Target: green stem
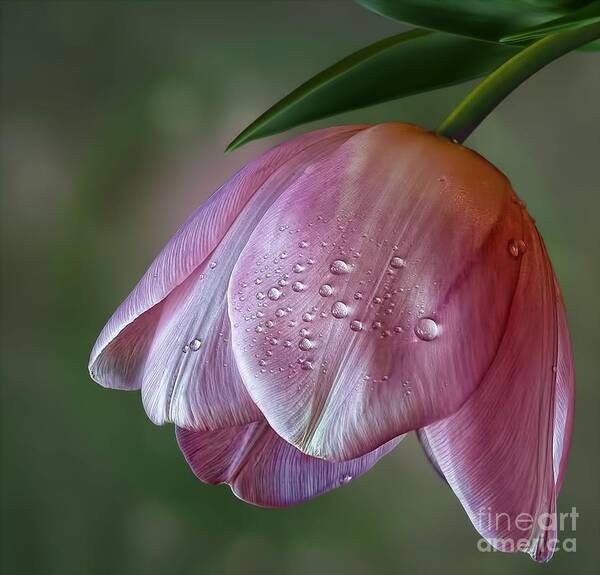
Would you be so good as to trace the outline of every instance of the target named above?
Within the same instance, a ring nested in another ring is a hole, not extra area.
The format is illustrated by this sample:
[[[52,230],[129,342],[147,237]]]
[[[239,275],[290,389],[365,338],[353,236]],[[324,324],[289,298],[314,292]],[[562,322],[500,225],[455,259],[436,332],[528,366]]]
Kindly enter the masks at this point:
[[[454,140],[464,142],[468,137],[493,109],[519,85],[546,65],[565,54],[600,37],[600,23],[593,23],[587,26],[558,33],[547,36],[528,46],[489,75],[467,95],[438,128],[437,133]]]

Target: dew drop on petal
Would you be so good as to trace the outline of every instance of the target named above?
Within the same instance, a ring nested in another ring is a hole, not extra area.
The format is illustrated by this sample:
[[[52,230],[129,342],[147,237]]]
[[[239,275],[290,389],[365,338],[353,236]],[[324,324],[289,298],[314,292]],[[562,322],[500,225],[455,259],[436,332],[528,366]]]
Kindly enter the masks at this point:
[[[304,338],[300,340],[299,344],[299,348],[303,351],[308,351],[313,348],[313,344],[311,340],[307,338]]]
[[[325,284],[321,286],[319,290],[319,294],[323,297],[327,297],[332,295],[334,290],[333,290],[332,286],[328,284]]]
[[[341,319],[347,317],[349,314],[349,308],[345,303],[341,301],[337,301],[332,305],[331,312],[334,318]]]
[[[200,348],[202,344],[202,342],[201,340],[196,338],[191,341],[189,345],[189,349],[190,349],[193,351],[198,351]]]
[[[301,369],[307,371],[309,371],[313,369],[313,366],[312,362],[307,360],[307,361],[302,362]]]
[[[340,275],[345,274],[350,272],[350,266],[343,260],[335,260],[330,267],[330,271],[335,275]]]
[[[430,318],[422,318],[417,321],[415,328],[415,333],[420,340],[427,341],[432,341],[438,336],[439,330],[438,326],[434,320]]]
[[[281,295],[281,290],[275,287],[273,287],[268,291],[267,295],[270,300],[275,301],[279,299]]]
[[[363,325],[361,321],[357,320],[353,320],[350,324],[350,329],[356,332],[360,331],[363,329]]]
[[[516,258],[522,255],[526,250],[526,243],[522,240],[511,239],[508,243],[508,250],[510,255]]]
[[[391,259],[390,263],[390,267],[397,269],[404,267],[406,265],[404,260],[401,258],[396,256]]]
[[[293,291],[297,292],[301,292],[305,290],[306,288],[305,284],[304,283],[300,281],[297,281],[293,283],[292,286]]]

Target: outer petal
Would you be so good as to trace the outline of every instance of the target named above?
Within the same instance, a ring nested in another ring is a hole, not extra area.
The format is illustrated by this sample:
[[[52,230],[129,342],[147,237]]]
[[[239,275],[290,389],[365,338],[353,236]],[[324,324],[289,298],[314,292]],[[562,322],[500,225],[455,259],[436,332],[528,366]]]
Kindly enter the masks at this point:
[[[506,178],[481,157],[466,149],[413,126],[390,124],[367,129],[350,139],[330,157],[310,169],[274,203],[256,229],[236,265],[229,287],[229,308],[233,323],[234,353],[246,387],[274,430],[305,453],[330,459],[349,459],[365,454],[394,437],[427,424],[455,411],[478,385],[495,354],[502,335],[518,271],[507,251],[508,240],[521,235],[520,211]]]
[[[232,268],[249,235],[270,204],[313,161],[319,160],[360,128],[349,126],[309,133],[272,150],[244,168],[194,213],[169,242],[133,291],[118,309],[99,336],[90,358],[90,370],[93,378],[104,386],[122,389],[143,389],[144,404],[151,419],[158,424],[172,420],[184,426],[211,428],[256,420],[260,415],[244,388],[231,357],[226,300],[226,290]]]
[[[528,216],[525,214],[527,252],[519,256],[520,274],[504,336],[495,359],[481,385],[457,413],[424,429],[431,455],[460,500],[477,530],[496,548],[507,551],[527,551],[538,561],[546,561],[552,556],[556,530],[556,498],[566,463],[573,417],[574,378],[569,337],[564,308],[550,264],[541,240]]]
[[[194,473],[201,481],[212,484],[227,483],[238,497],[249,503],[266,507],[284,507],[303,502],[350,482],[367,471],[382,457],[394,448],[402,438],[395,438],[376,450],[362,457],[341,463],[331,462],[307,456],[283,440],[263,420],[242,426],[228,428],[210,432],[198,432],[177,428],[177,437],[180,448]]]

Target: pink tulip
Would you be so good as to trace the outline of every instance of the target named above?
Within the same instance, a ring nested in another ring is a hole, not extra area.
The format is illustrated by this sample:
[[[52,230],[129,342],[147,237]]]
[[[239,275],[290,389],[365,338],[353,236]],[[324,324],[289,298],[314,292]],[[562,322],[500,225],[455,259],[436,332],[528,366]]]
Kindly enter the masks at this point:
[[[329,128],[304,135],[275,148],[244,168],[218,191],[181,227],[103,330],[89,359],[92,377],[104,387],[141,390],[144,407],[153,423],[175,422],[179,444],[194,473],[205,483],[228,483],[240,498],[258,505],[286,507],[353,480],[393,448],[408,431],[416,430],[432,463],[455,492],[477,530],[496,548],[527,551],[537,560],[549,560],[554,549],[556,501],[567,460],[573,416],[574,378],[568,328],[559,289],[541,237],[506,177],[476,153],[416,127],[402,124]]]

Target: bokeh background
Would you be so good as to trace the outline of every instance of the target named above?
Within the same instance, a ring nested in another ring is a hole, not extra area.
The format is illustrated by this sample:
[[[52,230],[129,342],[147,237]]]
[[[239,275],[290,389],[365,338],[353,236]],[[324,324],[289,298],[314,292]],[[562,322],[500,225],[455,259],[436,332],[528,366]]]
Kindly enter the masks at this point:
[[[2,437],[1,468],[3,573],[124,574],[324,573],[328,575],[418,573],[591,573],[599,558],[599,453],[600,247],[599,242],[600,54],[574,53],[548,67],[506,100],[468,142],[506,173],[533,213],[548,245],[564,292],[572,332],[578,378],[577,418],[570,466],[559,504],[564,512],[575,506],[580,515],[577,525],[575,554],[559,551],[548,566],[535,565],[528,557],[477,552],[478,537],[454,495],[438,479],[412,437],[359,481],[297,508],[279,511],[254,508],[237,500],[226,487],[208,487],[197,482],[178,453],[172,427],[156,428],[145,418],[138,394],[103,390],[87,377],[87,355],[102,325],[182,220],[237,168],[281,138],[254,143],[228,156],[223,147],[251,120],[304,79],[352,51],[402,29],[346,1],[245,1],[239,2],[32,2],[2,2],[1,44],[2,342]],[[357,112],[318,124],[406,120],[434,128],[469,86],[463,85]]]

